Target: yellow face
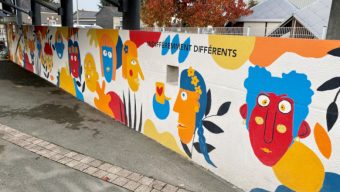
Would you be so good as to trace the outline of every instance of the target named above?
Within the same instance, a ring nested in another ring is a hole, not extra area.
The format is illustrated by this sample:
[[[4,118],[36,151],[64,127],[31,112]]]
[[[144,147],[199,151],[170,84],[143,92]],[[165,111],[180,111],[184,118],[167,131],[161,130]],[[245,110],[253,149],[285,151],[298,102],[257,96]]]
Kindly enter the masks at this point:
[[[144,80],[144,76],[139,64],[138,60],[137,58],[130,55],[127,55],[127,77],[128,83],[132,91],[138,91],[139,87],[139,75],[141,79]]]
[[[96,71],[96,67],[95,62],[92,55],[91,54],[87,54],[85,57],[84,65],[85,73],[85,82],[88,88],[91,92],[94,92],[96,90],[97,82],[99,78],[98,72]]]
[[[49,55],[45,54],[43,57],[43,65],[47,67],[47,71],[50,72],[52,71],[53,64],[53,60],[51,55]]]
[[[195,127],[196,123],[196,114],[199,110],[199,100],[200,96],[199,93],[193,91],[189,91],[181,88],[179,91],[176,101],[174,105],[174,111],[178,113],[179,114],[178,121],[178,126],[177,126],[180,139],[182,143],[187,144],[190,142],[194,134]]]

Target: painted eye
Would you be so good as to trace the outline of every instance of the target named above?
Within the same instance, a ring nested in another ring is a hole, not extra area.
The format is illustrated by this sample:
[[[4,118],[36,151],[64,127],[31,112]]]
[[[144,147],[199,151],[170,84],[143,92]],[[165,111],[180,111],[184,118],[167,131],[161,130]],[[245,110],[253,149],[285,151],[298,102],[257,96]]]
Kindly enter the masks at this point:
[[[182,100],[185,101],[187,100],[187,93],[186,92],[182,92],[181,95]]]
[[[103,54],[106,58],[107,55],[107,51],[105,50],[103,50]]]
[[[137,63],[136,60],[132,59],[134,60],[131,60],[131,64],[134,65],[138,64]]]
[[[72,54],[70,58],[71,58],[71,61],[75,60],[74,59]]]
[[[264,95],[260,95],[258,98],[258,104],[263,107],[266,107],[270,104],[270,100],[268,96]]]
[[[108,53],[108,57],[111,58],[112,58],[112,52],[109,51]]]
[[[291,103],[285,100],[282,100],[279,104],[278,106],[280,111],[281,112],[286,114],[290,112],[292,108]]]
[[[74,61],[77,61],[77,56],[74,56]]]

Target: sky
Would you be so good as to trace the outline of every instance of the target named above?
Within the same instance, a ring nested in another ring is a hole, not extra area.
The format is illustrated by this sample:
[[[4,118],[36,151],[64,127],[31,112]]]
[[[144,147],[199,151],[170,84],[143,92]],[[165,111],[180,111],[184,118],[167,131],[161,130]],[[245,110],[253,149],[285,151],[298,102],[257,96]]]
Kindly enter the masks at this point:
[[[97,6],[99,2],[99,0],[78,0],[78,8],[81,9],[92,11],[99,11],[98,6]],[[76,11],[77,7],[76,0],[73,0],[73,10]]]

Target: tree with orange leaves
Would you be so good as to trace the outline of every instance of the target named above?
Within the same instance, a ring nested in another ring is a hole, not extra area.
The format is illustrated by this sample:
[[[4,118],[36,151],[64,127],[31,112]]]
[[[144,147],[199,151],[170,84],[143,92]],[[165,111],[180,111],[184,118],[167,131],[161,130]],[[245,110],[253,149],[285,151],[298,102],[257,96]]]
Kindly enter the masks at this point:
[[[226,26],[224,24],[231,22],[235,22],[238,18],[242,16],[251,14],[252,12],[247,6],[247,4],[242,0],[144,0],[142,3],[142,8],[141,15],[143,22],[149,26],[169,26],[173,25],[173,20],[178,21],[180,26],[191,27],[205,27],[209,25],[216,27]]]

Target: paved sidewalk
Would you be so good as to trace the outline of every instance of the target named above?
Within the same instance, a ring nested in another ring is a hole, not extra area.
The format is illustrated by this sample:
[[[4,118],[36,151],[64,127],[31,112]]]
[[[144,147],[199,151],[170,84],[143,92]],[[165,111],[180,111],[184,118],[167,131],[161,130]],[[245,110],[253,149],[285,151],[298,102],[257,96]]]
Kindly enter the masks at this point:
[[[16,130],[7,126],[0,124],[0,133],[3,139],[48,159],[59,163],[97,178],[134,192],[161,192],[159,191],[168,192],[190,192],[180,188],[145,176],[111,164],[79,153],[62,147]]]
[[[68,168],[61,164],[49,160],[4,140],[0,139],[0,192],[51,192],[55,191],[60,192],[127,192],[130,191],[114,185],[73,169]]]
[[[47,141],[78,152],[126,169],[170,184],[174,186],[179,186],[192,191],[207,191],[211,192],[216,191],[226,192],[241,191],[229,183],[222,180],[210,172],[181,157],[177,154],[165,148],[141,134],[123,126],[86,104],[78,101],[75,98],[38,77],[26,71],[15,64],[0,61],[0,123],[8,126],[22,132]]]

